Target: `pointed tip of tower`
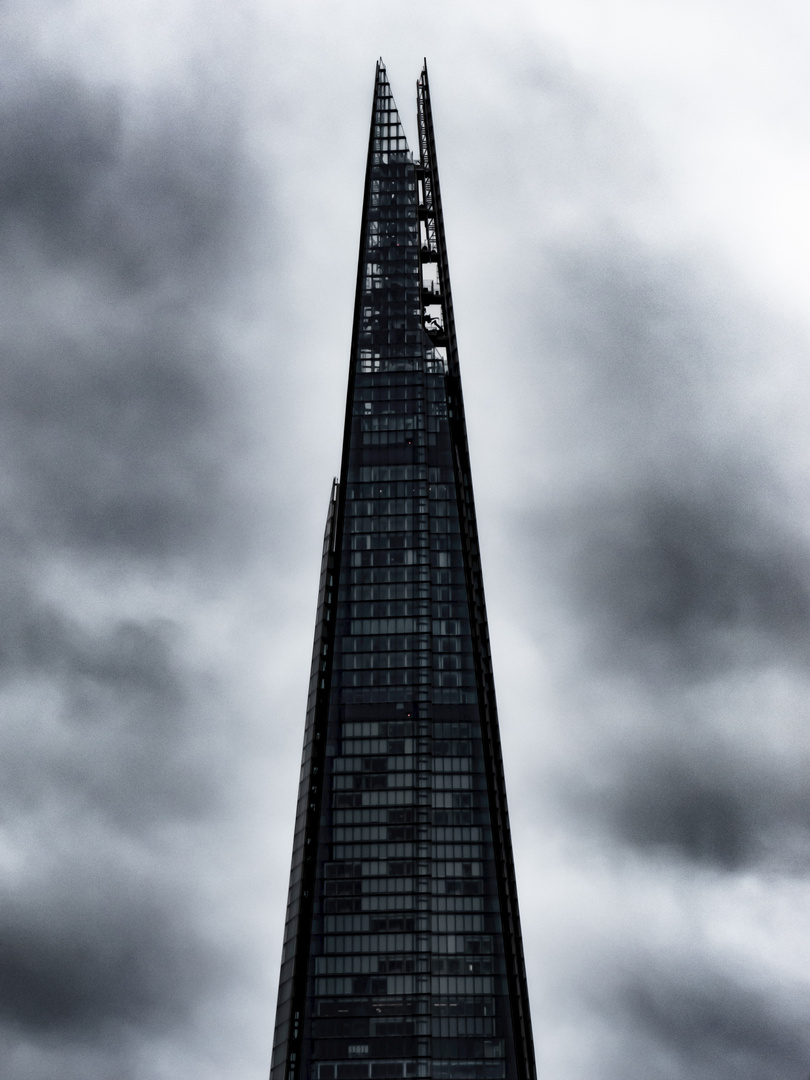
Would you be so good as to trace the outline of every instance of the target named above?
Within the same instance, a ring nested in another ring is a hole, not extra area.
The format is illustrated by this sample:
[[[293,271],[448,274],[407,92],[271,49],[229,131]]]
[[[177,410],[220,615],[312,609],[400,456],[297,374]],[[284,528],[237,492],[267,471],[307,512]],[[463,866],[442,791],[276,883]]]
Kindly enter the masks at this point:
[[[375,103],[372,124],[376,129],[376,148],[379,152],[404,151],[410,152],[397,108],[394,100],[383,59],[381,57],[377,60],[375,86]]]
[[[375,81],[378,86],[390,86],[387,74],[387,70],[383,59],[381,56],[376,63],[376,77]]]

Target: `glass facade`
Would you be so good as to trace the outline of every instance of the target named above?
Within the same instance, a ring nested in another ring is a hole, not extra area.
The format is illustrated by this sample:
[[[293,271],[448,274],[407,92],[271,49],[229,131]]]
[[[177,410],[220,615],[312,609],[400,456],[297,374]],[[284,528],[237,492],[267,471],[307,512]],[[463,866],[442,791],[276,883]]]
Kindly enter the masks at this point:
[[[333,488],[325,538],[271,1076],[273,1080],[353,1080],[430,1076],[442,1080],[532,1080],[534,1063],[488,643],[426,70],[417,85],[421,159],[414,160],[404,135],[382,62],[375,81],[341,479]]]

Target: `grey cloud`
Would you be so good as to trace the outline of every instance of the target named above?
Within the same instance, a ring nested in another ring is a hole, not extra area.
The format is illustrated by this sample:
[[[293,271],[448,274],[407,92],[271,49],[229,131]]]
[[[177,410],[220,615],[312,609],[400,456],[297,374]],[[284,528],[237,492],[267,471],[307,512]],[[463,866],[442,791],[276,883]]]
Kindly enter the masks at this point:
[[[224,260],[235,233],[237,201],[244,193],[238,130],[224,115],[179,108],[168,98],[140,106],[138,118],[122,91],[112,88],[93,89],[68,72],[60,73],[34,63],[28,71],[12,62],[0,88],[2,166],[0,170],[0,207],[7,240],[39,245],[50,258],[73,263],[78,270],[84,262],[110,286],[129,293],[170,286],[181,296],[222,274]]]
[[[556,490],[524,518],[523,536],[540,551],[600,659],[637,670],[649,663],[648,679],[698,677],[728,666],[779,659],[802,666],[807,652],[807,618],[810,611],[810,540],[801,531],[779,478],[783,464],[739,399],[739,388],[749,372],[760,369],[774,350],[796,349],[790,330],[755,308],[726,281],[721,285],[695,258],[666,256],[642,248],[631,239],[603,241],[597,234],[589,246],[551,256],[538,286],[550,301],[537,320],[538,347],[547,358],[532,379],[546,381],[536,389],[563,405],[547,417],[552,427],[547,436],[558,478]]]
[[[580,601],[601,659],[638,670],[647,666],[652,679],[675,668],[681,677],[701,678],[728,667],[778,661],[805,667],[808,657],[808,616],[810,612],[810,552],[806,551],[804,538],[796,536],[773,505],[769,516],[755,504],[768,477],[737,475],[734,468],[712,470],[717,464],[708,458],[704,475],[682,490],[668,490],[665,484],[637,491],[617,492],[614,500],[579,507],[570,528],[576,533],[576,554],[570,567],[570,594]]]
[[[224,971],[224,961],[189,918],[189,911],[171,907],[178,897],[162,896],[129,871],[124,861],[86,863],[80,856],[76,862],[85,874],[63,870],[26,888],[24,895],[15,896],[13,889],[4,888],[0,921],[0,1024],[14,1024],[18,1037],[41,1031],[72,1042],[99,1039],[106,1033],[113,1039],[132,1027],[166,1030],[189,1017],[203,990]]]
[[[233,543],[245,516],[230,496],[226,427],[238,407],[215,318],[231,286],[229,278],[251,206],[236,126],[231,131],[224,116],[200,118],[194,110],[137,107],[117,92],[86,88],[77,79],[32,67],[23,79],[18,68],[1,89],[0,195],[5,245],[0,271],[6,297],[0,380],[5,471],[14,527],[55,544],[125,551],[143,557],[163,557],[207,545],[227,523]]]
[[[781,1080],[785,1077],[802,1078],[807,1072],[810,1048],[805,1019],[806,996],[800,988],[750,983],[703,956],[688,959],[669,957],[666,963],[651,956],[609,992],[613,1002],[604,1009],[625,1033],[612,1063],[598,1075],[637,1078],[648,1075],[654,1060],[656,1075],[672,1080]]]
[[[557,246],[543,253],[545,261],[535,280],[542,303],[535,313],[534,330],[541,355],[549,357],[540,369],[552,393],[562,393],[579,421],[563,429],[569,438],[574,434],[590,457],[583,465],[593,467],[599,454],[615,469],[631,476],[650,470],[657,479],[683,477],[687,483],[696,478],[695,456],[740,449],[745,422],[735,411],[735,382],[757,368],[775,343],[780,327],[771,326],[769,313],[757,308],[724,274],[724,268],[712,266],[696,253],[658,250],[638,242],[630,232],[597,218],[584,238],[574,239],[568,248]],[[750,442],[759,434],[747,424],[745,449],[754,460],[760,448]]]
[[[643,850],[678,853],[699,862],[729,870],[760,864],[770,870],[789,874],[806,872],[810,867],[810,795],[807,791],[800,762],[794,771],[776,771],[770,762],[747,762],[710,751],[688,757],[683,746],[637,758],[632,753],[617,772],[612,793],[607,798],[608,812],[621,836]]]
[[[208,748],[208,710],[203,697],[213,689],[204,673],[193,671],[180,655],[175,643],[181,629],[163,621],[110,620],[88,629],[51,607],[6,591],[4,630],[0,644],[4,730],[0,739],[1,804],[7,813],[40,811],[58,803],[68,815],[91,813],[123,834],[144,835],[156,824],[211,812],[218,802],[214,773],[228,768],[226,763],[212,761],[215,744]]]
[[[0,74],[0,497],[3,501],[0,648],[0,809],[4,820],[3,857],[12,860],[0,894],[0,1072],[15,1080],[33,1080],[58,1068],[65,1076],[143,1076],[143,1054],[160,1037],[184,1046],[198,1007],[241,977],[205,930],[203,835],[223,826],[225,795],[235,767],[222,732],[226,692],[194,653],[195,602],[243,570],[253,517],[238,481],[248,424],[219,319],[246,282],[250,222],[260,209],[235,116],[197,101],[177,106],[169,93],[104,88],[20,49]],[[228,717],[232,741],[241,718]]]
[[[563,408],[549,418],[556,486],[522,518],[521,541],[547,583],[533,595],[537,633],[561,662],[562,695],[579,715],[569,768],[556,782],[574,821],[602,831],[650,856],[684,858],[728,872],[755,866],[788,873],[806,872],[810,847],[810,807],[802,781],[806,755],[798,745],[789,761],[768,734],[769,714],[785,707],[763,689],[771,672],[794,689],[789,709],[795,711],[808,677],[810,594],[810,538],[795,512],[784,476],[792,469],[749,416],[739,387],[771,359],[798,347],[792,329],[753,305],[728,279],[721,283],[695,258],[677,257],[594,237],[592,243],[548,260],[545,293],[558,301],[538,317],[537,331],[548,352],[540,371]],[[737,702],[723,713],[722,700]]]

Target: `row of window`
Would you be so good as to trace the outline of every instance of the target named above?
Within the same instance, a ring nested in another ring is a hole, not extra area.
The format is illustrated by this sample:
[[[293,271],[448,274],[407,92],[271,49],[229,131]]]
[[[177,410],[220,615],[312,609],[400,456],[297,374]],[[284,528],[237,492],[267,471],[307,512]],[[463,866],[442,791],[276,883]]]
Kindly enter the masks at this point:
[[[398,669],[431,668],[436,671],[474,671],[473,656],[469,653],[449,653],[437,651],[432,653],[426,649],[421,652],[392,653],[370,652],[342,652],[335,662],[335,670],[341,671],[374,670],[380,671]],[[469,685],[474,685],[474,680],[469,680]]]
[[[350,791],[366,793],[377,792],[381,793],[395,789],[403,789],[412,791],[417,787],[428,786],[419,783],[419,773],[412,772],[404,773],[371,773],[358,775],[353,772],[348,775],[342,775],[336,772],[332,779],[332,790],[337,793]]]
[[[397,687],[402,688],[422,685],[426,687],[432,682],[438,682],[441,677],[439,673],[435,674],[432,680],[429,672],[426,668],[420,673],[418,669],[409,668],[378,671],[374,670],[353,672],[337,670],[335,681],[341,688],[354,687]],[[343,699],[347,704],[350,700],[344,691]]]
[[[430,969],[430,959],[428,955],[421,956],[411,954],[381,957],[376,955],[350,954],[346,955],[328,955],[315,957],[315,975],[354,974],[371,974],[428,973]]]
[[[444,654],[472,654],[472,643],[470,638],[443,636],[432,639],[428,631],[423,634],[411,635],[350,635],[341,637],[337,642],[336,652],[342,654],[373,652],[383,654],[391,652],[421,652],[432,648],[433,652]]]
[[[428,518],[424,516],[423,523],[424,527],[420,527],[420,521],[409,518],[393,518],[374,523],[372,519],[353,519],[350,523],[345,535],[351,537],[350,546],[351,550],[385,549],[393,547],[404,548],[423,547],[427,546],[427,536],[430,531]],[[394,537],[390,534],[401,534]],[[374,527],[375,523],[382,527]]]
[[[431,629],[430,621],[426,618],[402,617],[399,618],[351,620],[349,627],[349,634],[353,637],[372,636],[377,637],[386,635],[417,634],[429,634]]]
[[[373,506],[373,501],[363,499],[356,502],[347,502],[350,532],[374,531],[372,524],[376,522],[380,526],[376,531],[398,531],[405,532],[428,528],[428,513],[431,521],[435,519],[437,524],[445,519],[457,520],[457,511],[456,504],[445,500],[433,502],[426,498],[378,501],[387,508],[384,513],[376,513],[369,508]]]
[[[431,484],[453,484],[455,479],[452,468],[433,467],[422,464],[401,464],[399,465],[357,465],[350,467],[348,475],[348,483],[367,483],[413,481],[422,481],[426,480]]]
[[[429,566],[407,567],[384,569],[349,569],[342,584],[343,588],[361,585],[372,586],[378,586],[397,583],[416,583],[421,586],[438,587],[447,583],[438,579],[440,574],[439,570],[433,571]]]
[[[471,795],[473,790],[481,791],[485,790],[484,777],[479,774],[431,774],[427,768],[422,771],[400,772],[371,772],[359,774],[353,771],[346,774],[335,768],[332,780],[332,786],[335,793],[347,792],[370,793],[392,793],[396,789],[412,792],[415,788],[432,790],[433,797],[444,796],[449,793],[453,795]]]
[[[359,896],[336,897],[328,898],[324,901],[324,910],[327,915],[368,912],[406,912],[413,911],[417,903],[417,897],[413,895],[364,894]],[[450,912],[491,912],[495,915],[497,908],[497,900],[479,895],[448,895],[433,895],[431,902],[432,910],[437,913]]]
[[[333,810],[332,818],[334,825],[353,825],[363,823],[379,824],[383,823],[400,824],[412,822],[416,819],[416,811],[412,806],[400,809],[377,809]],[[444,814],[444,810],[437,813]]]
[[[374,1080],[398,1080],[403,1077],[409,1078],[426,1077],[430,1075],[430,1063],[426,1061],[417,1063],[416,1061],[388,1061],[376,1063],[322,1063],[313,1065],[312,1080]]]
[[[355,394],[352,409],[352,417],[359,417],[371,414],[378,416],[390,416],[411,415],[417,413],[425,416],[446,418],[447,414],[447,404],[444,399],[438,400],[425,399],[424,394],[415,392],[400,400],[393,400],[364,398]],[[364,323],[364,329],[373,328],[373,324]],[[348,498],[354,497],[349,489],[346,494]],[[426,368],[429,362],[425,362]]]
[[[354,914],[350,915],[332,915],[323,917],[323,933],[379,932],[413,933],[417,927],[426,932],[430,921],[430,916],[426,914],[414,915],[378,916],[366,914]],[[471,918],[481,918],[479,915]]]
[[[409,951],[413,952],[415,945],[415,937],[413,933],[385,934],[342,934],[338,935],[326,934],[323,940],[323,953],[405,953]]]
[[[373,864],[378,873],[366,877],[330,878],[324,882],[324,896],[330,898],[347,898],[359,900],[378,894],[394,894],[409,895],[418,891],[420,895],[430,893],[435,911],[458,910],[441,906],[440,901],[447,899],[483,898],[484,894],[483,878],[437,878],[424,874],[418,878],[391,876],[378,872],[383,869],[383,864]],[[333,907],[325,909],[330,913],[364,910],[363,905],[350,907]],[[460,910],[485,910],[482,908],[470,907]]]
[[[377,872],[366,877],[343,880],[327,880],[324,884],[325,897],[359,897],[377,893],[384,894],[388,893],[413,894],[416,887],[413,877],[387,876],[379,871],[383,869],[382,864],[370,864]],[[436,892],[447,892],[444,881],[435,881]],[[453,888],[449,890],[453,895],[463,894],[464,890]]]
[[[456,861],[429,859],[425,862],[415,863],[407,857],[402,857],[402,861],[377,861],[373,853],[367,856],[368,861],[342,862],[338,860],[327,862],[325,866],[325,874],[327,878],[360,878],[380,876],[408,876],[418,873],[436,878],[480,878],[483,874],[483,864],[479,861]],[[374,849],[384,848],[388,845],[369,845]]]
[[[398,197],[385,193],[371,192],[369,202],[370,206],[369,217],[375,216],[380,219],[400,219],[413,224],[416,215],[414,195],[403,194]],[[389,159],[393,161],[398,159],[404,162],[410,161],[410,153],[406,150],[389,148],[384,150],[377,150],[373,155],[374,161],[377,165],[387,163]]]
[[[415,566],[425,567],[434,560],[428,557],[428,550],[370,550],[365,550],[352,551],[348,562],[351,568],[359,568]],[[435,561],[436,565],[450,565],[451,561],[461,567],[462,563],[459,555],[458,560],[450,560],[444,557],[442,552],[437,552]],[[402,632],[395,629],[390,631],[381,632]]]
[[[421,409],[410,414],[394,415],[362,415],[357,422],[356,427],[365,432],[382,431],[412,431],[426,428],[426,418]],[[372,412],[371,402],[366,402],[366,412]]]
[[[398,825],[376,824],[350,827],[344,826],[335,826],[332,830],[332,843],[398,841],[414,839],[415,826],[411,824]],[[458,843],[481,842],[484,838],[484,831],[481,827],[449,828],[442,828],[425,829],[433,842]]]
[[[319,1040],[314,1052],[317,1058],[346,1058],[350,1059],[400,1057],[405,1053],[423,1052],[435,1059],[465,1059],[490,1060],[504,1057],[504,1040],[480,1037],[494,1034],[494,1031],[466,1032],[460,1037],[435,1035],[431,1045],[427,1040],[431,1033],[429,1020],[376,1020],[369,1018],[364,1021],[355,1019],[344,1023],[342,1031],[340,1021],[322,1020],[314,1024],[313,1037]],[[410,1041],[415,1037],[423,1039],[421,1046]],[[492,1028],[492,1022],[479,1017],[478,1024],[488,1023]]]
[[[355,636],[341,637],[337,645],[336,652],[344,654],[355,652],[377,652],[383,655],[392,652],[420,652],[429,651],[432,645],[430,634],[403,634],[381,635],[377,638],[370,635],[364,637],[360,634]],[[457,649],[445,651],[461,651]]]
[[[418,854],[414,851],[415,843],[399,842],[389,842],[345,843],[333,842],[331,858],[335,861],[356,859],[385,858],[411,858]],[[428,849],[428,853],[424,854],[418,853],[421,857],[437,860],[460,859],[465,860],[483,858],[483,845],[459,843],[443,844],[426,844],[420,845]]]
[[[434,619],[430,621],[422,617],[407,616],[395,618],[351,619],[349,629],[350,636],[373,636],[420,633],[424,634],[431,633],[435,636],[470,636],[470,627],[468,619]]]
[[[349,1045],[361,1038],[379,1038],[431,1036],[435,1039],[489,1037],[496,1034],[495,1008],[492,1002],[490,1016],[457,1015],[428,1018],[405,1016],[394,1019],[371,1016],[363,1017],[354,1016],[345,1018],[314,1018],[312,1022],[312,1037],[319,1039],[345,1039]],[[489,1054],[482,1053],[478,1056],[502,1057],[503,1044],[490,1044]],[[442,1043],[430,1048],[435,1056],[441,1056],[434,1051],[439,1048],[442,1057],[447,1057],[448,1044]],[[468,1057],[473,1055],[466,1048],[455,1056]],[[355,1051],[351,1056],[363,1056],[362,1052]],[[377,1056],[376,1048],[372,1044],[371,1053]],[[454,1050],[462,1050],[457,1043]],[[471,999],[478,1005],[480,999]]]
[[[350,600],[346,595],[341,596],[338,611],[338,618],[385,618],[403,616],[407,617],[466,618],[468,613],[467,605],[458,603],[452,604],[436,601],[432,602],[429,594],[406,598],[394,599]],[[386,644],[391,649],[396,649],[395,643],[388,642],[384,644],[378,638],[369,642],[370,650],[377,652],[385,651]],[[420,584],[417,591],[424,594],[428,592],[427,587]],[[338,640],[338,646],[342,645],[342,640]],[[359,651],[354,648],[348,651]]]
[[[401,695],[405,687],[469,687],[472,695],[462,700],[466,703],[474,701],[475,673],[471,671],[443,671],[440,664],[435,664],[432,672],[427,666],[422,669],[415,667],[395,667],[391,669],[360,671],[335,669],[335,684],[343,690],[342,697],[343,703],[349,704],[353,703],[360,704],[364,701],[360,698],[350,699],[345,691],[346,687],[399,687]],[[453,698],[442,698],[435,692],[433,696],[434,701],[460,701]],[[394,696],[391,700],[396,701],[398,696]],[[368,698],[369,703],[375,700]]]
[[[442,601],[424,595],[404,599],[352,600],[341,598],[337,617],[358,619],[371,618],[386,618],[399,616],[412,617],[431,616],[433,620],[468,619],[468,609],[465,597],[462,601]],[[369,643],[370,649],[376,652],[384,651],[384,645],[378,639]],[[420,585],[419,592],[428,591]],[[466,651],[472,651],[472,641]],[[342,645],[342,640],[338,640],[338,645]]]
[[[428,951],[442,955],[461,954],[469,958],[493,953],[493,938],[489,935],[480,935],[436,934],[430,935],[426,933],[418,936],[411,933],[360,934],[352,935],[325,935],[323,939],[323,953],[328,954],[346,954],[353,955],[369,953]]]
[[[395,220],[403,222],[411,234],[417,235],[416,197],[414,192],[400,189],[399,191],[391,192],[371,191],[369,198],[369,212],[367,220],[368,224],[381,220]],[[391,143],[384,141],[383,145],[375,148],[378,152],[375,156],[394,154],[404,148],[395,146]]]
[[[382,737],[401,737],[415,734],[414,722],[410,717],[410,710],[408,715],[401,720],[387,721],[344,721],[342,725],[342,731],[344,738],[349,739],[353,738]]]
[[[357,375],[355,383],[355,396],[358,400],[367,399],[370,392],[383,391],[399,391],[404,389],[408,394],[421,394],[426,387],[443,387],[443,380],[427,377],[421,372],[395,372],[382,378],[376,375]],[[395,288],[399,290],[404,304],[409,297],[419,296],[419,286],[411,274],[393,274],[384,280],[375,280],[375,286],[370,296],[364,297],[364,304],[373,303],[382,306],[387,304],[386,297],[393,297]],[[357,479],[351,473],[349,479]]]
[[[386,995],[395,995],[419,993],[446,994],[472,994],[490,996],[501,989],[501,984],[504,980],[499,977],[490,975],[469,975],[465,976],[414,974],[375,975],[369,972],[369,975],[351,976],[322,976],[314,978],[316,996],[343,996],[377,994]]]
[[[377,755],[410,754],[416,749],[413,738],[399,739],[394,738],[372,739],[359,739],[352,737],[355,729],[362,725],[344,723],[342,729],[342,753],[357,756],[371,754]],[[430,748],[436,760],[447,758],[451,760],[469,758],[472,754],[472,744],[470,740],[464,739],[448,740],[436,738],[431,739],[424,746]],[[370,722],[361,726],[366,727],[378,726]],[[433,725],[434,729],[440,725]],[[346,730],[352,728],[351,732]]]
[[[474,767],[471,758],[457,758],[431,757],[427,755],[423,758],[416,759],[411,755],[401,755],[366,757],[357,757],[341,756],[335,757],[332,770],[336,773],[391,773],[397,771],[410,772],[415,770],[424,773],[429,771],[443,776],[433,778],[444,780],[452,773],[465,774],[484,771],[482,766]],[[457,790],[464,790],[470,784],[459,784]],[[447,787],[445,783],[436,783],[434,787]],[[397,783],[390,786],[404,786]]]
[[[340,671],[359,671],[372,667],[381,671],[390,667],[433,667],[433,655],[429,648],[414,652],[369,652],[351,651],[341,652],[335,660],[335,667]],[[458,670],[460,657],[452,656],[446,657],[437,652],[435,665],[438,669]]]
[[[346,705],[394,704],[413,699],[400,687],[352,687],[339,689],[335,694],[335,699]],[[475,705],[479,699],[475,688],[442,688],[434,686],[430,694],[420,694],[419,699],[427,701],[429,697],[437,704],[458,705]]]
[[[480,913],[467,913],[433,914],[421,913],[390,915],[381,916],[365,913],[361,914],[331,915],[324,918],[323,929],[325,933],[399,932],[404,933],[411,933],[419,929],[421,933],[426,931],[429,925],[432,933],[481,933],[484,929],[485,916]]]
[[[431,495],[424,491],[417,495],[395,498],[370,495],[352,495],[347,492],[346,512],[349,517],[371,516],[384,517],[393,515],[424,514],[429,512],[435,516],[448,516],[454,512],[456,504],[454,499],[450,496],[439,497],[433,494],[435,486],[430,486]],[[357,485],[357,487],[367,487],[375,492],[375,485]],[[391,488],[396,485],[384,485]]]
[[[337,914],[345,912],[388,912],[393,911],[404,912],[413,911],[417,899],[412,895],[365,895],[358,898],[325,900],[325,914]],[[466,898],[457,898],[458,901]]]
[[[413,371],[420,371],[423,365],[415,340],[416,334],[409,334],[405,337],[395,337],[390,348],[387,342],[362,342],[367,347],[359,348],[359,358],[356,370],[358,374],[381,374],[388,376],[394,372]],[[409,343],[413,347],[409,349],[404,348]],[[414,354],[405,356],[405,352]]]
[[[312,1022],[311,1031],[313,1039],[344,1038],[348,1040],[356,1040],[360,1038],[372,1038],[411,1037],[415,1035],[429,1036],[431,1021],[428,1017],[416,1018],[408,1016],[393,1019],[374,1017],[328,1018],[315,1017]],[[482,1035],[490,1033],[483,1031],[470,1033]]]
[[[371,181],[371,191],[376,192],[409,191],[415,191],[415,179],[376,179]],[[383,134],[382,130],[378,130],[375,126],[375,134]],[[398,124],[398,121],[390,121],[388,122]],[[396,117],[397,114],[388,114]]]
[[[364,721],[345,720],[342,725],[342,732],[345,738],[374,737],[397,737],[415,734],[410,708],[402,720],[386,721],[382,720]],[[461,753],[457,748],[464,744],[456,740],[470,740],[473,725],[468,721],[437,721],[430,723],[430,728],[435,740],[454,740],[451,745],[450,741],[443,745],[453,746],[453,753]],[[422,718],[429,721],[429,716]]]
[[[341,996],[377,994],[382,995],[391,995],[412,994],[416,992],[429,992],[430,975],[417,976],[410,974],[403,975],[367,976],[331,976],[315,978],[315,995],[320,996]]]
[[[425,439],[425,432],[420,431],[412,432],[383,431],[381,432],[362,432],[362,446],[384,447],[389,446],[437,446],[437,434],[429,433]],[[390,333],[386,340],[392,341]]]
[[[347,810],[334,810],[332,815],[334,826],[357,825],[361,823],[380,824],[388,823],[389,827],[414,821],[416,810],[411,806],[400,808],[383,808]],[[441,830],[444,834],[444,839],[456,839],[463,840],[468,826],[477,822],[486,824],[488,833],[489,818],[487,809],[482,808],[474,811],[470,809],[448,811],[443,809],[427,811],[434,825],[443,827],[434,829],[433,837],[436,838]],[[460,800],[464,798],[470,801],[471,793],[458,793],[432,792],[434,801],[449,799]]]
[[[466,602],[466,590],[460,585],[432,584],[429,574],[419,576],[417,580],[409,580],[398,582],[365,583],[361,584],[348,583],[342,587],[341,596],[344,601],[355,601],[418,599],[431,599],[435,603],[454,603],[458,604]]]
[[[335,790],[333,797],[335,807],[365,807],[406,806],[415,804],[415,789],[386,790],[372,790],[355,793],[343,793]]]
[[[505,1063],[501,1061],[482,1061],[478,1059],[467,1061],[442,1061],[435,1060],[409,1061],[322,1063],[313,1066],[313,1080],[398,1080],[403,1077],[424,1078],[431,1077],[435,1080],[501,1080],[505,1075]]]
[[[375,249],[373,253],[368,255],[369,260],[364,267],[367,276],[387,278],[398,269],[403,272],[415,273],[418,262],[418,253],[415,249],[417,240],[411,229],[405,227],[401,233],[402,245],[393,244]],[[398,220],[404,222],[408,221],[408,215],[402,212],[402,207],[397,207],[394,214],[379,214],[380,219]],[[364,301],[369,303],[370,296]]]
[[[332,850],[332,860],[337,861],[350,859],[387,858],[413,858],[415,854],[413,842],[373,842],[348,844],[333,841]]]
[[[430,598],[432,589],[429,580],[407,582],[366,584],[348,584],[348,599],[354,601],[385,600],[419,599]],[[454,591],[453,599],[463,599],[464,595],[460,589]],[[448,594],[451,590],[445,587],[438,587]],[[450,595],[435,598],[438,599],[451,599]],[[460,593],[456,598],[455,592]]]
[[[363,445],[377,445],[367,441],[364,436],[374,434],[405,434],[415,436],[426,431],[435,434],[447,431],[447,422],[442,417],[429,413],[424,409],[408,414],[398,414],[390,415],[386,413],[377,414],[372,412],[370,403],[366,403],[367,407],[361,415],[355,419],[353,428],[363,434]],[[387,333],[395,329],[389,323],[385,331],[380,330],[379,333]],[[427,445],[437,445],[434,439]],[[378,340],[372,333],[372,340]],[[369,330],[375,329],[369,326]]]
[[[427,401],[421,385],[415,386],[388,388],[381,387],[356,389],[354,396],[352,410],[354,416],[360,416],[372,411],[378,415],[390,415],[409,414],[417,411],[424,412],[427,405],[437,404]],[[347,488],[347,499],[378,496],[382,497],[382,493],[371,490],[364,493],[359,493],[356,487]],[[427,494],[423,491],[412,490],[397,492],[396,490],[384,493],[389,496]]]
[[[372,754],[373,755],[396,755],[401,754],[412,755],[415,750],[416,742],[413,738],[401,739],[356,739],[344,737],[341,741],[343,754],[350,754],[356,756]],[[344,730],[348,725],[344,724]]]
[[[433,774],[432,786],[435,790],[462,791],[468,790],[473,788],[482,789],[483,785],[479,783],[474,783],[474,777],[466,775]],[[449,678],[449,676],[442,676],[442,678]]]

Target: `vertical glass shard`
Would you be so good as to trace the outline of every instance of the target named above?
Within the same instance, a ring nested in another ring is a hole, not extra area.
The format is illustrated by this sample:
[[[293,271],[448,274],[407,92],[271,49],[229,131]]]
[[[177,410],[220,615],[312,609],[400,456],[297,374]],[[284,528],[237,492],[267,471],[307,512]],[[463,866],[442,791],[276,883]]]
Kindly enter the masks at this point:
[[[433,1077],[437,1080],[534,1080],[534,1060],[489,647],[426,67],[416,87],[421,159],[413,161],[381,61],[375,79],[341,476],[332,493],[326,532],[274,1044],[271,1080],[372,1080],[396,1077]]]

